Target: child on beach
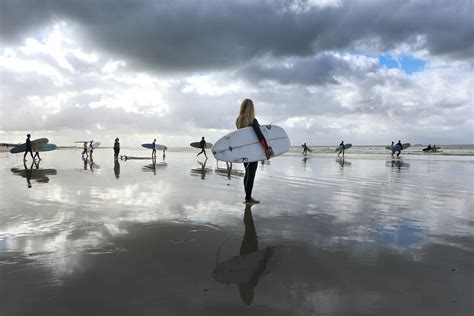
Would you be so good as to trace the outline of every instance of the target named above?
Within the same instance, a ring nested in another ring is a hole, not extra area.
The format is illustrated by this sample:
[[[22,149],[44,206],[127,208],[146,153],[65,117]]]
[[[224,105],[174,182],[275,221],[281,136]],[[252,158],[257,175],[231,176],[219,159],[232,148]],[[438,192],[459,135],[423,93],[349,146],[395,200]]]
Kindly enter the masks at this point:
[[[239,115],[236,120],[236,125],[237,129],[239,129],[247,127],[252,126],[265,153],[267,159],[270,159],[272,152],[267,143],[265,138],[260,129],[260,125],[255,117],[254,103],[249,99],[244,99],[241,104]],[[244,181],[245,197],[245,203],[249,203],[252,204],[256,203],[260,203],[259,201],[254,199],[251,194],[252,194],[253,186],[257,168],[258,166],[258,162],[252,162],[248,163],[244,163],[245,171]]]

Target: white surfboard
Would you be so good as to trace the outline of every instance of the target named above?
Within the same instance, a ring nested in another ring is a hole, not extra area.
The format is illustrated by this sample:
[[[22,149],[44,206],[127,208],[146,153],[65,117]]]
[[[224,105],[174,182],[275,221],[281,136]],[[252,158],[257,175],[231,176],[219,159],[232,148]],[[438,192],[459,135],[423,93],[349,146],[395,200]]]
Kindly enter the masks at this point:
[[[90,143],[89,141],[88,145],[88,151],[91,152],[89,151],[94,150],[99,147],[101,143],[99,142],[93,142],[92,145],[89,145]]]
[[[252,162],[266,160],[266,156],[264,150],[259,142],[256,134],[252,127],[246,127],[232,132],[226,135],[217,141],[212,148],[212,153],[217,160],[236,163]],[[267,142],[268,146],[272,148],[273,152],[272,157],[274,157],[282,154],[289,150],[290,142],[287,134],[281,127],[274,125],[261,125],[260,128]]]

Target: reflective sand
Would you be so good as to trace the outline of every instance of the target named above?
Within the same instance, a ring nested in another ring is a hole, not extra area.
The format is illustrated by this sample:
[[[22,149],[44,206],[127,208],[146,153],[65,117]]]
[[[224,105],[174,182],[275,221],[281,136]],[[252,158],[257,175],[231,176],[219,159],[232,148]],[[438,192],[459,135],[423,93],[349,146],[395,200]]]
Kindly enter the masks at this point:
[[[240,165],[229,172],[221,161],[218,166],[212,157],[206,161],[188,152],[169,152],[164,160],[159,156],[156,162],[138,159],[114,162],[109,149],[95,151],[94,163],[81,161],[78,151],[58,151],[44,154],[39,166],[24,165],[19,156],[0,154],[0,315],[348,315],[473,315],[474,247],[473,183],[474,162],[472,158],[437,160],[421,157],[407,157],[397,162],[388,157],[347,156],[344,160],[331,157],[288,155],[272,160],[270,164],[259,165],[254,194],[263,203],[250,207],[243,205],[242,170]],[[147,151],[122,149],[123,153],[138,157],[149,155]]]

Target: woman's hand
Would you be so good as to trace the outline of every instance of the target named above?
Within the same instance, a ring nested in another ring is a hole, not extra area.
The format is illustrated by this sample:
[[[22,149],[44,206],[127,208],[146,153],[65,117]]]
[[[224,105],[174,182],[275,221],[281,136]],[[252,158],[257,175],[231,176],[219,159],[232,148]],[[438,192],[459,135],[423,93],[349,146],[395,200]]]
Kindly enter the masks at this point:
[[[268,161],[273,154],[273,150],[269,147],[265,150],[266,157]]]

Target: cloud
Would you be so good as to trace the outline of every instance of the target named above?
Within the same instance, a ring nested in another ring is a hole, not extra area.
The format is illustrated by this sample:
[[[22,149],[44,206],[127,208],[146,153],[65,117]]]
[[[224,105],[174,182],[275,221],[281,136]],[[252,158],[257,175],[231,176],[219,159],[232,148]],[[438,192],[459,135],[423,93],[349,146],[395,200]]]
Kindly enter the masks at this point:
[[[359,3],[339,1],[228,2],[224,3],[194,2],[153,3],[136,1],[119,3],[51,1],[18,2],[2,1],[0,38],[4,47],[0,52],[0,108],[3,119],[0,128],[3,132],[87,130],[98,135],[128,133],[154,134],[180,145],[183,138],[201,135],[216,137],[233,129],[240,102],[244,98],[254,99],[260,122],[279,124],[288,129],[292,142],[328,143],[339,142],[341,137],[352,137],[351,143],[384,143],[395,134],[421,142],[440,137],[447,142],[472,142],[472,97],[469,93],[472,80],[472,44],[456,45],[457,36],[446,39],[439,25],[464,38],[472,34],[465,11],[458,8],[469,3],[447,3],[426,4],[422,2]],[[381,54],[397,60],[423,60],[423,66],[414,72],[401,68],[386,68],[379,58]],[[28,15],[35,10],[39,11],[30,21]]]
[[[203,2],[175,1],[171,2],[123,1],[116,3],[105,1],[46,1],[2,1],[1,38],[6,43],[18,42],[35,30],[40,32],[53,22],[66,21],[81,35],[81,43],[107,53],[117,59],[124,59],[135,67],[171,72],[190,72],[200,70],[213,70],[232,67],[248,60],[266,55],[277,57],[305,57],[327,51],[340,50],[354,50],[372,52],[393,50],[403,45],[414,51],[426,49],[431,55],[439,55],[461,60],[471,60],[474,55],[474,34],[472,22],[472,3],[468,1],[441,2],[407,1],[354,2],[350,1],[281,1],[249,2],[245,1]]]

